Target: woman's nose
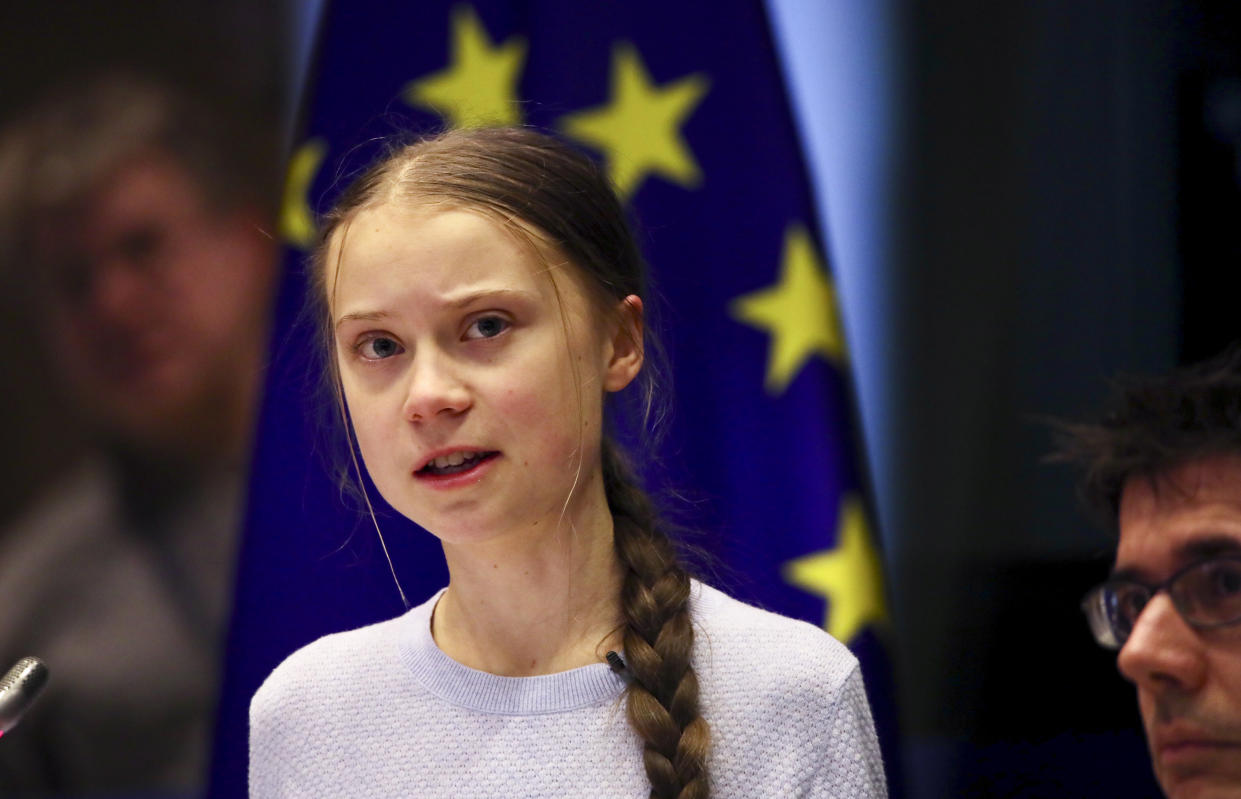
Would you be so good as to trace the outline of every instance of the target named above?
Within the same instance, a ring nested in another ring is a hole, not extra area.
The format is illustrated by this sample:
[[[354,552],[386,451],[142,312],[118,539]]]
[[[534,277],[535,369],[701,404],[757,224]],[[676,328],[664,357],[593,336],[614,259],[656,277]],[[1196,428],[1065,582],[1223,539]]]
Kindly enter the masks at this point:
[[[421,351],[413,360],[403,410],[404,418],[411,421],[427,421],[447,415],[456,415],[468,410],[471,404],[471,395],[455,364],[441,353]]]

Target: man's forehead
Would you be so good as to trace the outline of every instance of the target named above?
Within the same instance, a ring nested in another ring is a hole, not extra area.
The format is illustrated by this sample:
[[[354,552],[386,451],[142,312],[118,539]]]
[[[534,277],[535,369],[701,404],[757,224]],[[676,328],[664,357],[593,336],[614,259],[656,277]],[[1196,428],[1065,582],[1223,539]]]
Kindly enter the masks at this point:
[[[1241,453],[1217,453],[1189,459],[1152,474],[1143,473],[1132,476],[1125,482],[1122,492],[1120,512],[1123,517],[1127,513],[1168,513],[1206,505],[1235,505],[1241,512]]]
[[[1125,484],[1121,498],[1118,521],[1120,534],[1115,569],[1117,573],[1141,573],[1149,579],[1162,579],[1161,575],[1190,562],[1225,552],[1241,552],[1241,455],[1221,454],[1192,459],[1155,475],[1132,476]]]
[[[188,170],[171,157],[158,152],[144,152],[119,163],[98,180],[90,193],[90,209],[93,216],[124,219],[133,215],[144,216],[166,212],[170,203],[176,208],[183,206],[200,206],[204,204],[204,193]]]

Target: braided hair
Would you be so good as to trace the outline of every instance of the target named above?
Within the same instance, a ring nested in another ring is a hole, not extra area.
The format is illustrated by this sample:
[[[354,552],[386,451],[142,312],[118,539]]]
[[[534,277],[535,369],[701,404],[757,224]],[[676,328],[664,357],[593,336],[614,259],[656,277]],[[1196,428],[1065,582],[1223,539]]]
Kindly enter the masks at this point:
[[[691,661],[694,636],[688,606],[690,580],[668,536],[659,530],[650,498],[638,487],[616,447],[606,440],[602,451],[605,489],[615,528],[614,543],[617,556],[625,568],[620,600],[626,624],[623,637],[630,672],[636,677],[629,689],[627,708],[629,721],[644,741],[644,765],[652,786],[651,796],[702,799],[709,795],[705,763],[709,744],[709,730],[699,711],[698,682]]]
[[[319,318],[329,320],[326,256],[333,233],[363,209],[391,202],[432,202],[482,213],[522,237],[541,236],[580,270],[597,308],[612,313],[618,299],[645,295],[645,267],[623,208],[605,174],[594,161],[555,138],[528,128],[490,128],[452,131],[395,149],[355,180],[323,220],[313,265],[312,286],[315,301],[325,307]],[[674,543],[660,526],[652,499],[643,491],[618,445],[605,433],[600,447],[606,501],[613,518],[615,554],[624,571],[619,599],[628,683],[626,700],[628,720],[643,743],[643,760],[653,799],[708,799],[707,759],[710,730],[700,711],[697,679],[692,663],[694,636],[689,607],[690,576],[678,559]],[[637,377],[644,420],[650,418],[657,394],[649,368]]]

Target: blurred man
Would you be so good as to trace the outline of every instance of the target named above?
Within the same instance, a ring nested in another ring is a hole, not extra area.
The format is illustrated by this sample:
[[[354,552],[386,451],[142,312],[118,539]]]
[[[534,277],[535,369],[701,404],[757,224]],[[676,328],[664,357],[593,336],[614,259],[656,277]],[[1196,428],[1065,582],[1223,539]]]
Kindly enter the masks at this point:
[[[1102,424],[1069,428],[1067,454],[1086,465],[1082,493],[1118,528],[1119,540],[1111,579],[1090,592],[1082,604],[1099,644],[1118,650],[1118,670],[1135,686],[1156,777],[1169,797],[1241,797],[1241,350],[1233,350],[1223,358],[1164,377],[1127,383]]]
[[[33,300],[28,344],[46,358],[77,413],[91,443],[86,458],[51,482],[0,538],[0,670],[27,653],[44,658],[52,673],[46,694],[17,728],[0,740],[0,795],[154,793],[193,795],[204,785],[250,431],[265,358],[267,318],[275,272],[275,245],[267,233],[262,169],[240,161],[244,140],[226,133],[219,119],[185,97],[131,77],[109,77],[50,98],[0,135],[0,254],[9,284],[24,286]],[[22,374],[7,374],[6,391],[22,391]]]

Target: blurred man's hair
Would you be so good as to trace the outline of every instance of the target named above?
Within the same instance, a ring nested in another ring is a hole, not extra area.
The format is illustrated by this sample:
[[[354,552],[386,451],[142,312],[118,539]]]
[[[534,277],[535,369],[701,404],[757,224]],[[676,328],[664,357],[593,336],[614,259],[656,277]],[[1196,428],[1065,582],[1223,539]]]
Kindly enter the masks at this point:
[[[1241,345],[1234,345],[1214,359],[1182,368],[1164,376],[1122,377],[1115,381],[1112,396],[1102,421],[1096,424],[1056,424],[1060,446],[1053,458],[1075,462],[1084,468],[1078,491],[1083,501],[1109,525],[1115,527],[1123,487],[1131,477],[1153,478],[1184,462],[1207,456],[1228,453],[1241,454]]]
[[[219,211],[248,206],[266,211],[272,197],[273,169],[276,158],[259,133],[186,92],[147,77],[117,71],[65,86],[44,96],[35,106],[13,118],[0,135],[0,213],[5,234],[0,246],[4,255],[21,263],[32,256],[26,236],[35,221],[71,208],[102,180],[132,160],[149,155],[167,157],[187,172],[211,210]]]

